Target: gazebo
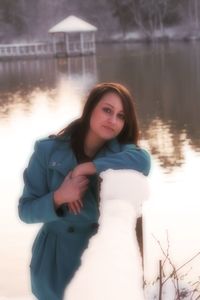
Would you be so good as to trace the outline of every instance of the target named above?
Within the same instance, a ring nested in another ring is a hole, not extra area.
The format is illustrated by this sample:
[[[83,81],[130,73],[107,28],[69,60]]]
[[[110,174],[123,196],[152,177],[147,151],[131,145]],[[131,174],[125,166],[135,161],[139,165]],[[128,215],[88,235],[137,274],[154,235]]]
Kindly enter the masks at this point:
[[[92,54],[95,53],[96,49],[95,44],[95,33],[98,29],[96,27],[77,17],[73,16],[70,16],[65,19],[50,29],[49,32],[52,36],[54,52],[55,56],[67,56]]]

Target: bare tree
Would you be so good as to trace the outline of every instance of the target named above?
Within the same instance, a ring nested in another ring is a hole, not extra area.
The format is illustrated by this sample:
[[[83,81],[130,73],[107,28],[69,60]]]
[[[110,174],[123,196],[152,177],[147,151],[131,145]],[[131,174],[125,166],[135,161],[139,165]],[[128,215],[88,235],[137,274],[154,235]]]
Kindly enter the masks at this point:
[[[126,34],[128,29],[130,29],[133,22],[133,17],[131,9],[130,9],[132,4],[131,1],[132,0],[111,0],[110,4],[111,4],[112,9],[112,13],[114,17],[117,17],[121,27],[124,37]]]
[[[122,28],[124,33],[129,29],[134,27],[134,26],[140,29],[144,33],[146,37],[150,39],[154,39],[156,30],[160,31],[161,36],[164,36],[165,24],[166,19],[169,18],[170,14],[174,13],[177,9],[178,5],[181,0],[121,0],[123,1],[117,0],[112,0],[113,15],[117,17]]]
[[[176,292],[175,300],[188,299],[189,295],[190,296],[190,300],[195,300],[200,299],[200,296],[198,288],[199,288],[200,282],[199,280],[193,284],[191,285],[190,289],[186,289],[185,287],[181,287],[180,284],[181,278],[185,277],[188,274],[181,275],[180,272],[182,269],[196,258],[200,256],[200,252],[198,252],[192,257],[187,261],[178,267],[176,267],[171,258],[169,253],[170,245],[168,234],[168,231],[167,233],[167,250],[164,250],[159,240],[158,240],[153,236],[156,241],[157,242],[164,257],[163,261],[159,260],[159,275],[158,279],[159,283],[159,291],[158,300],[162,300],[162,294],[163,288],[166,283],[171,280],[174,287],[174,291]],[[165,273],[165,268],[166,266],[171,268],[170,274],[167,276]]]
[[[166,18],[170,15],[170,13],[174,12],[177,7],[178,1],[166,0],[132,0],[133,5],[132,8],[133,13],[135,21],[139,28],[143,30],[146,35],[151,39],[154,39],[156,30],[160,30],[161,36],[164,36],[165,22]]]
[[[190,20],[193,20],[195,28],[195,29],[199,29],[199,11],[200,7],[199,4],[199,0],[191,0],[187,2],[189,3],[188,4],[189,8],[188,6]]]

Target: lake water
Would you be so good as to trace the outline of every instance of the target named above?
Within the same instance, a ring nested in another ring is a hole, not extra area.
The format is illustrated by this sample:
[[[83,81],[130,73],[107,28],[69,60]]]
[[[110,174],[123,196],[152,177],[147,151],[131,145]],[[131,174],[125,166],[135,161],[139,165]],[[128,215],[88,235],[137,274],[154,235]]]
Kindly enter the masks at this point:
[[[184,263],[200,251],[200,200],[199,183],[200,161],[200,132],[199,128],[200,108],[200,43],[169,43],[167,44],[123,44],[97,45],[97,54],[93,56],[61,59],[24,60],[8,62],[0,62],[0,135],[1,139],[0,172],[1,191],[0,228],[1,245],[0,250],[0,264],[1,268],[0,285],[0,297],[22,298],[30,295],[29,270],[30,250],[33,239],[40,225],[26,225],[19,221],[17,214],[18,199],[22,189],[22,173],[33,149],[33,145],[35,140],[56,132],[79,115],[87,92],[95,83],[105,81],[118,81],[129,87],[135,97],[141,132],[141,145],[147,149],[152,155],[152,169],[149,178],[151,189],[151,197],[144,207],[145,277],[147,281],[154,280],[157,275],[159,259],[164,257],[156,239],[159,240],[165,252],[169,246],[169,254],[174,264],[178,267]],[[200,279],[200,255],[195,260],[184,268],[180,274],[187,274],[185,279],[194,282]]]

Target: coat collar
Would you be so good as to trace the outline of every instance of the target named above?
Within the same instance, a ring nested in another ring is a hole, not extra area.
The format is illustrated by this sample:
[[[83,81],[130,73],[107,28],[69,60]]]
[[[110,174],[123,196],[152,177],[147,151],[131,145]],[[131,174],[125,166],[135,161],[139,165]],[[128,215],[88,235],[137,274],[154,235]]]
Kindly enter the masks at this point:
[[[107,149],[112,152],[115,153],[120,152],[120,150],[121,148],[119,143],[116,138],[111,140],[107,143]]]

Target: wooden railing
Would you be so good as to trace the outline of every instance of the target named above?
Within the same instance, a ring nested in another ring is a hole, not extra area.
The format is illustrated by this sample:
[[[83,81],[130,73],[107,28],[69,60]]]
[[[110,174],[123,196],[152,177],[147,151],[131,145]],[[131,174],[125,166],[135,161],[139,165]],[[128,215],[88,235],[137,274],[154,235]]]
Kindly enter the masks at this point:
[[[37,43],[33,44],[16,44],[0,45],[0,57],[3,56],[3,57],[22,56],[38,56],[52,54],[54,53],[53,44],[47,43]]]
[[[41,43],[19,44],[4,44],[0,45],[0,58],[3,57],[18,57],[39,56],[44,56],[51,55],[51,56],[59,54],[68,55],[90,53],[94,53],[95,51],[95,44],[89,41],[82,44],[78,41],[78,42],[74,41],[76,42],[69,42],[68,47],[62,42],[56,43],[58,44],[48,43]]]

